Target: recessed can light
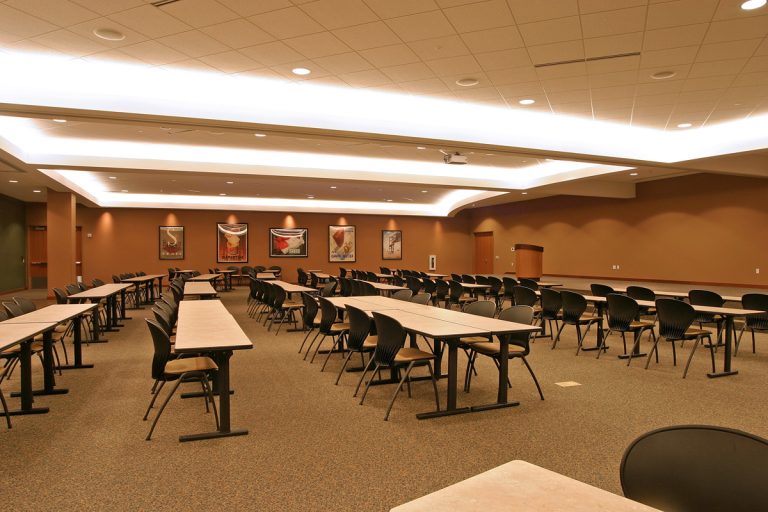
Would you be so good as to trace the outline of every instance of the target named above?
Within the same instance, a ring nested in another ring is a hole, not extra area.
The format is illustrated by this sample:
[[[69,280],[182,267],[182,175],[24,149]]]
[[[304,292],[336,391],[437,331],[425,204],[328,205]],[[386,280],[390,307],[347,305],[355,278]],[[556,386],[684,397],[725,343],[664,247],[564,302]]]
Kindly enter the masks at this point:
[[[311,70],[302,67],[292,68],[292,73],[301,76],[309,75],[311,72]]]
[[[41,193],[41,190],[39,189],[34,189],[33,192],[36,193]]]
[[[690,123],[681,123],[677,125],[678,128],[682,128],[683,129],[692,127],[692,124]]]
[[[675,71],[668,70],[664,70],[666,71],[661,71],[654,73],[650,75],[651,78],[657,80],[662,80],[671,78],[677,75]]]
[[[226,184],[234,184],[234,182],[232,181],[227,181]]]
[[[306,199],[313,199],[316,197],[311,195],[306,197],[308,198]]]
[[[254,136],[257,137],[262,138],[267,136],[266,134],[260,133],[255,133]]]
[[[109,176],[109,179],[114,180],[118,179],[117,178],[116,176]]]
[[[337,189],[337,186],[330,186],[330,189]]]
[[[421,190],[421,193],[428,193],[428,190]]]
[[[129,191],[125,189],[122,189],[121,192],[126,193]]]
[[[455,83],[460,86],[463,87],[469,87],[477,85],[479,82],[477,79],[473,78],[464,78],[460,79],[458,79]]]
[[[9,179],[9,183],[18,183],[18,181],[16,180],[11,179],[10,181]]]
[[[638,176],[639,173],[635,172],[633,172],[629,174],[631,175],[629,176]]]
[[[62,119],[56,118],[58,119],[53,119],[52,118],[53,122],[60,123],[67,123],[67,121],[66,119]]]
[[[226,193],[220,193],[219,196],[226,196]]]
[[[518,103],[522,105],[530,105],[535,103],[535,100],[531,99],[523,99],[518,102]]]
[[[386,199],[386,202],[391,202],[394,200],[390,199]]]
[[[528,195],[528,192],[522,192],[522,195]]]
[[[766,0],[747,0],[741,4],[741,9],[746,10],[753,10],[765,6],[768,1]]]
[[[104,40],[113,41],[121,41],[126,38],[125,34],[117,30],[109,28],[101,27],[103,28],[97,28],[93,30],[93,34],[97,37]]]
[[[427,148],[423,146],[417,146],[417,148],[415,149],[420,150],[424,150]]]

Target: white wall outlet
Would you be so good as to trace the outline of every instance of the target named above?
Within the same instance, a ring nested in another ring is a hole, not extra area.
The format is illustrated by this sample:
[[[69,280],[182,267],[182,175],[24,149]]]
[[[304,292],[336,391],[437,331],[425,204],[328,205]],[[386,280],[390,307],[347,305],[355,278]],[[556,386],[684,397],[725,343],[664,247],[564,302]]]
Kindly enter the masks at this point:
[[[758,274],[760,273],[760,268],[755,268],[755,273]]]
[[[87,233],[87,238],[89,238],[89,239],[93,237],[93,234],[91,233]]]

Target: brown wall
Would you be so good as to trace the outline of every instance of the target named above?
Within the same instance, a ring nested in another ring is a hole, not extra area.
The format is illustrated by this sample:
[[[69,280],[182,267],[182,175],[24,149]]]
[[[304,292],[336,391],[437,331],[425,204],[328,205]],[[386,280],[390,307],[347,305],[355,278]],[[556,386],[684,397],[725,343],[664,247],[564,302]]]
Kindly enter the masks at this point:
[[[146,209],[105,209],[78,207],[77,224],[83,228],[83,264],[84,280],[89,283],[96,276],[108,282],[112,274],[142,270],[148,273],[166,273],[168,266],[196,269],[206,274],[209,267],[230,265],[216,263],[216,222],[247,222],[249,226],[249,265],[282,266],[285,280],[297,281],[296,267],[321,269],[336,274],[339,266],[378,271],[379,266],[426,270],[429,254],[436,254],[439,270],[464,269],[471,267],[472,252],[466,244],[470,241],[467,216],[452,218],[390,217],[383,216],[255,212],[236,212]],[[309,258],[268,258],[268,231],[270,227],[308,227]],[[332,224],[356,225],[356,240],[357,262],[344,264],[328,262],[328,227]],[[158,229],[159,225],[181,225],[185,227],[185,260],[158,260]],[[381,229],[401,229],[403,233],[403,260],[381,261]]]
[[[470,210],[470,232],[494,231],[495,237],[495,272],[514,272],[514,254],[510,249],[517,242],[544,246],[544,274],[711,283],[727,283],[745,285],[768,285],[768,180],[702,174],[638,184],[636,199],[611,199],[561,196]],[[620,265],[620,270],[611,270],[614,264]],[[754,274],[759,266],[761,274]]]

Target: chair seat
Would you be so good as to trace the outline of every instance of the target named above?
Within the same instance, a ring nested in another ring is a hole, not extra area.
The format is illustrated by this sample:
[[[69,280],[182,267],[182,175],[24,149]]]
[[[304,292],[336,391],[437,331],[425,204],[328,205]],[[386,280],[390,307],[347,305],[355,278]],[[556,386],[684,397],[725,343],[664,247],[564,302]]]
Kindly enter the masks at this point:
[[[687,337],[691,337],[691,338],[703,335],[711,335],[711,332],[703,329],[690,328],[685,332],[684,336]]]
[[[179,375],[187,372],[198,371],[216,370],[219,368],[212,359],[208,357],[203,356],[201,357],[196,357],[170,360],[166,363],[165,370],[165,374]]]
[[[403,363],[415,361],[429,360],[434,359],[434,355],[430,353],[419,350],[419,349],[407,347],[402,347],[398,352],[395,357],[394,361],[397,363]]]
[[[363,347],[366,348],[375,348],[378,342],[378,337],[375,335],[371,335],[373,336],[368,336],[364,342],[363,343]]]
[[[338,334],[342,332],[347,331],[350,329],[350,324],[346,322],[339,322],[341,323],[336,323],[332,324],[329,330],[331,334]]]
[[[21,350],[21,346],[18,344],[1,352],[0,351],[0,356],[7,357],[14,357],[19,354]],[[30,347],[32,353],[43,352],[43,343],[39,341],[33,341]]]
[[[471,336],[469,337],[463,337],[459,339],[460,343],[467,344],[474,344],[483,342],[487,342],[489,341],[489,337],[481,336]]]
[[[655,326],[656,325],[652,322],[648,321],[632,321],[630,324],[630,330],[640,329],[651,328]]]
[[[494,342],[486,342],[476,343],[471,346],[473,350],[484,355],[491,356],[495,356],[500,354],[500,343]],[[521,354],[525,351],[524,348],[514,345],[509,345],[508,350],[510,357],[514,357],[515,354]]]
[[[583,314],[579,319],[579,323],[589,323],[599,321],[603,320],[602,316],[594,316],[590,314]]]

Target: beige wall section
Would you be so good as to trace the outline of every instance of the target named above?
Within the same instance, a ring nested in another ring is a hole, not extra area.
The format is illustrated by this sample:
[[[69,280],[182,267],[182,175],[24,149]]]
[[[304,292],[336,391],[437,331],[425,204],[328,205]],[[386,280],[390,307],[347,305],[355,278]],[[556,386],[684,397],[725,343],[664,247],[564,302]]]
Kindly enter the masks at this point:
[[[378,271],[379,266],[427,270],[428,255],[436,254],[439,271],[471,268],[472,250],[466,214],[455,218],[434,218],[296,213],[198,211],[190,210],[130,209],[105,209],[78,207],[77,225],[83,228],[83,278],[89,283],[95,276],[109,282],[112,274],[143,270],[148,273],[165,273],[169,266],[196,269],[205,273],[209,267],[230,265],[216,263],[216,222],[247,222],[249,226],[249,265],[281,265],[286,280],[297,281],[297,267],[322,269],[337,275],[339,266]],[[268,258],[268,231],[269,227],[305,227],[309,229],[309,258]],[[336,224],[356,225],[357,262],[344,264],[328,262],[328,226]],[[185,260],[160,260],[158,254],[158,229],[159,225],[180,225],[185,227]],[[401,229],[403,233],[403,259],[383,261],[381,257],[381,233],[382,229]]]
[[[471,210],[470,231],[493,231],[495,236],[496,263],[495,273],[514,272],[514,254],[510,248],[517,242],[544,246],[544,274],[711,283],[726,283],[750,286],[768,286],[768,180],[702,174],[672,179],[655,181],[638,184],[636,199],[616,199],[573,197],[555,197]],[[618,263],[620,270],[611,269]]]
[[[48,293],[49,297],[54,296],[53,288],[63,288],[68,284],[73,283],[76,278],[76,235],[75,230],[76,226],[76,198],[73,193],[63,192],[58,192],[48,189],[47,194],[46,222],[47,228],[47,252],[48,258],[47,271]]]

